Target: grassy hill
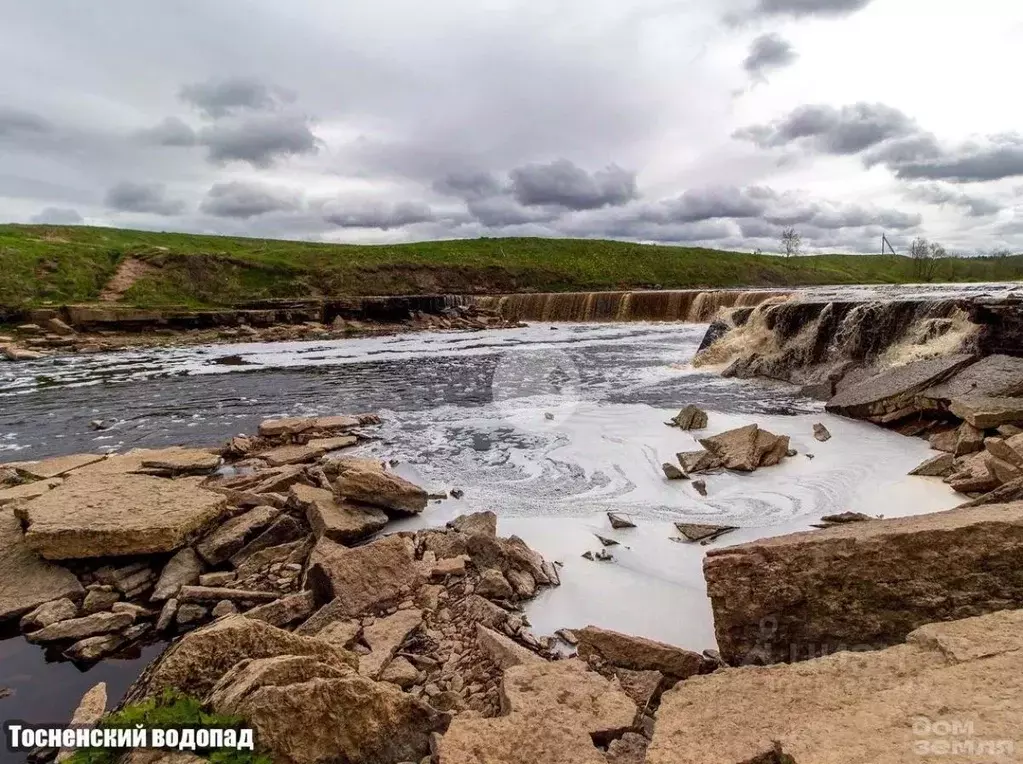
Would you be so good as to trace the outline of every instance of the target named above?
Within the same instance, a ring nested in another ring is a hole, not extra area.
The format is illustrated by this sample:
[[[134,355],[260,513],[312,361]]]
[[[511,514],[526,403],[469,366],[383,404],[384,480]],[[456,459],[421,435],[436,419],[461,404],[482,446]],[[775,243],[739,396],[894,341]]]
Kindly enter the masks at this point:
[[[490,238],[393,245],[345,245],[83,227],[0,225],[0,306],[93,302],[103,298],[140,306],[216,306],[257,299],[339,295],[440,293],[492,293],[526,291],[587,291],[624,289],[759,286],[765,287],[861,283],[910,283],[922,280],[912,261],[904,257],[829,255],[784,258],[687,247],[643,245],[616,241],[526,238]],[[936,262],[932,281],[995,281],[1023,279],[1023,255],[1003,258],[948,259]]]

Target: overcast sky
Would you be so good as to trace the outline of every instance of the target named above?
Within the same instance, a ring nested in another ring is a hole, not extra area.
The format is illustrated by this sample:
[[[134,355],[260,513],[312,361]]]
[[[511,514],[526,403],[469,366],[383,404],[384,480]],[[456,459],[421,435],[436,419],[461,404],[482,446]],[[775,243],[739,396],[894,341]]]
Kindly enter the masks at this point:
[[[1023,6],[1019,0],[436,0],[373,0],[215,0],[0,0],[0,219],[358,242],[520,235],[599,237],[776,252],[781,228],[795,226],[809,251],[877,252],[883,230],[899,249],[921,234],[961,251],[1023,250],[1023,109],[1018,96]]]

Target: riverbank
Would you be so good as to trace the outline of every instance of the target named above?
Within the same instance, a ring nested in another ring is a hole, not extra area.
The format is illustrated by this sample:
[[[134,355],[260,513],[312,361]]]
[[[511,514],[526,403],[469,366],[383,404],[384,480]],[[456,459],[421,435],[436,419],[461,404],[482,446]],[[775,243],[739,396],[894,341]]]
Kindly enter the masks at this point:
[[[598,240],[497,238],[366,246],[251,239],[83,227],[2,225],[0,229],[0,322],[6,308],[89,303],[122,304],[140,308],[175,306],[181,308],[222,307],[269,299],[312,299],[344,296],[450,294],[481,295],[542,292],[759,287],[774,288],[827,284],[912,283],[920,279],[919,270],[909,258],[892,256],[826,255],[785,258],[705,249]],[[1023,278],[1023,256],[997,258],[950,258],[937,261],[930,278],[934,281],[973,282],[1009,280]]]

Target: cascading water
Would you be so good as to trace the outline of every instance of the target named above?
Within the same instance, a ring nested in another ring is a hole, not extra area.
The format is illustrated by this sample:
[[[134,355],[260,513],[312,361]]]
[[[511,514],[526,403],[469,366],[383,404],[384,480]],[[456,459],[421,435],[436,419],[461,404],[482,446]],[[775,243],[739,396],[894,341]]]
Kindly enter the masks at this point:
[[[700,323],[710,321],[722,308],[753,307],[777,297],[789,297],[789,292],[755,290],[660,290],[648,291],[549,293],[521,294],[473,298],[479,307],[498,311],[506,320],[587,322],[676,321]]]

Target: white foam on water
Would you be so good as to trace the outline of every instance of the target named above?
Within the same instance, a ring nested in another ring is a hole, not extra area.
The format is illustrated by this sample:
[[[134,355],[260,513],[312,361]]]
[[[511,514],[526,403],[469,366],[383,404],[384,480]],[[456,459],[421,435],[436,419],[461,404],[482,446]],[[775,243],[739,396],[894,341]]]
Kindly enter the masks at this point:
[[[513,449],[513,455],[467,469],[457,452],[399,465],[398,471],[439,491],[456,486],[465,491],[463,499],[431,504],[422,516],[399,524],[399,529],[439,526],[463,512],[491,509],[498,514],[500,534],[517,534],[548,559],[563,561],[562,586],[545,592],[526,609],[537,633],[594,624],[699,650],[714,646],[713,621],[701,568],[706,550],[807,529],[826,514],[848,511],[891,517],[938,511],[956,506],[962,499],[938,479],[911,477],[907,473],[929,456],[927,443],[866,424],[827,415],[773,416],[737,416],[711,411],[708,430],[690,434],[662,424],[674,411],[646,406],[586,402],[559,420],[528,448]],[[776,434],[788,434],[799,455],[748,475],[729,473],[703,476],[710,494],[703,499],[688,481],[666,481],[659,465],[679,451],[700,448],[694,439],[754,422]],[[673,542],[675,520],[739,526],[738,530],[706,546]],[[584,560],[582,553],[602,549],[596,533],[622,542],[610,550],[616,559],[609,563]],[[540,430],[551,421],[527,406],[520,422],[503,421],[504,427]],[[605,512],[625,512],[638,524],[636,529],[612,531]],[[813,439],[812,424],[823,421],[834,437],[824,444]]]

